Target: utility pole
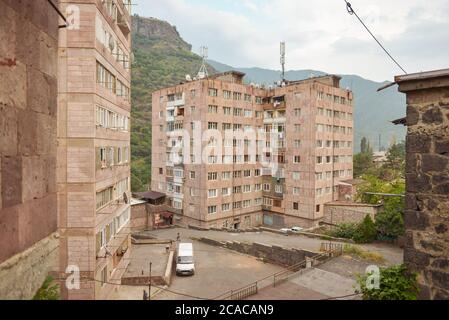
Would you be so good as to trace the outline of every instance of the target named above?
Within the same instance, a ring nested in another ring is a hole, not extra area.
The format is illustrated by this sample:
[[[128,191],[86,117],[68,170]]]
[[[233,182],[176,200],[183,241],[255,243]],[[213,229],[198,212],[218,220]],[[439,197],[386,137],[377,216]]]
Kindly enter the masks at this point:
[[[148,300],[151,300],[151,283],[152,267],[152,262],[150,262],[149,265],[149,289]]]

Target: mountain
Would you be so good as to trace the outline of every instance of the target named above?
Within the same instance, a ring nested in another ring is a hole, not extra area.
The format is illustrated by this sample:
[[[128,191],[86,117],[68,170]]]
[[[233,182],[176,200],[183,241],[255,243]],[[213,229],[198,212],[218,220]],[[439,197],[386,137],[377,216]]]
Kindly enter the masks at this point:
[[[184,80],[186,74],[196,74],[202,63],[202,58],[191,52],[191,45],[182,39],[175,27],[166,22],[153,18],[146,18],[134,15],[132,21],[132,35],[134,59],[132,66],[132,82],[131,141],[131,175],[133,191],[141,191],[147,189],[151,173],[151,98],[152,92],[161,88],[174,85]],[[211,74],[217,72],[209,66],[208,70]]]
[[[132,65],[132,94],[131,129],[131,152],[132,160],[131,167],[133,191],[141,191],[147,189],[151,173],[151,98],[152,92],[161,88],[178,84],[185,79],[186,74],[196,74],[202,62],[202,58],[191,52],[192,46],[183,40],[176,28],[167,22],[152,18],[146,18],[134,15],[132,21],[132,35],[134,59]],[[355,147],[358,152],[360,139],[364,136],[370,139],[370,143],[376,151],[378,144],[378,134],[382,134],[382,145],[387,147],[389,142],[394,136],[398,140],[404,139],[406,128],[392,125],[389,121],[403,117],[405,113],[405,98],[393,88],[387,89],[379,93],[375,92],[378,88],[385,84],[367,80],[355,75],[343,75],[341,85],[352,89],[355,94]],[[214,61],[209,61],[208,70],[210,74],[221,72],[233,69],[246,73],[246,83],[252,82],[269,85],[280,78],[280,71],[257,68],[236,68]],[[290,80],[307,79],[311,74],[323,76],[324,72],[311,70],[287,71],[286,78]]]
[[[353,89],[355,97],[355,109],[354,113],[355,129],[355,141],[354,146],[356,152],[360,151],[360,142],[363,137],[367,137],[376,152],[379,145],[379,133],[381,136],[381,146],[386,149],[392,141],[399,141],[405,139],[406,129],[402,126],[395,126],[390,121],[400,118],[405,116],[406,108],[405,95],[401,94],[393,87],[377,93],[377,89],[388,83],[386,82],[376,82],[368,80],[356,75],[340,75],[342,78],[340,87]],[[246,82],[251,82],[268,85],[272,84],[280,79],[280,71],[258,68],[236,68],[209,59],[208,63],[220,72],[231,70],[236,70],[246,73]],[[285,76],[287,80],[300,80],[309,78],[312,75],[318,76],[327,74],[325,72],[314,70],[299,70],[297,71],[287,71]]]

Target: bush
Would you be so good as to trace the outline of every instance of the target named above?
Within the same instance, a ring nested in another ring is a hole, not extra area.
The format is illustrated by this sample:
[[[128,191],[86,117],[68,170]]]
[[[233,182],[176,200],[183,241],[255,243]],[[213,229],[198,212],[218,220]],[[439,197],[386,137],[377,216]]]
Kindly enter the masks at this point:
[[[376,215],[375,224],[379,234],[379,239],[395,239],[399,236],[404,235],[405,230],[403,217],[401,212],[394,210],[385,209],[386,210]]]
[[[377,230],[375,224],[369,215],[366,215],[366,216],[362,222],[358,225],[355,233],[353,237],[353,240],[358,243],[369,243],[373,241],[377,238]]]
[[[355,234],[357,231],[357,224],[353,223],[344,223],[340,224],[336,227],[328,232],[328,235],[332,237],[349,239],[353,239]]]
[[[45,280],[40,289],[38,290],[33,298],[33,300],[59,300],[59,285],[53,283],[53,278],[49,276]]]
[[[345,244],[343,250],[344,253],[350,255],[358,257],[364,260],[365,260],[378,263],[385,263],[385,258],[380,254],[376,252],[373,252],[365,250],[361,247],[347,244]]]
[[[408,272],[404,265],[398,265],[387,268],[380,268],[380,279],[379,288],[367,288],[366,283],[370,274],[359,276],[358,281],[362,295],[364,300],[416,300],[419,293],[417,282],[417,275]]]

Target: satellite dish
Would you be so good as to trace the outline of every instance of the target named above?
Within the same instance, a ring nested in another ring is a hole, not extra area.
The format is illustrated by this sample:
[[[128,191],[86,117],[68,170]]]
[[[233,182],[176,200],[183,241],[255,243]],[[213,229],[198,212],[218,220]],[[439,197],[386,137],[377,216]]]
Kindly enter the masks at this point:
[[[252,81],[250,84],[251,87],[254,87],[255,85]]]
[[[123,194],[123,196],[125,204],[129,204],[128,203],[129,200],[127,195],[125,191]]]
[[[190,81],[188,82],[192,81],[192,79],[190,75],[188,73],[185,78],[186,78],[186,81]]]
[[[109,49],[112,51],[114,51],[116,45],[114,40],[113,37],[109,37],[109,41],[108,46],[109,44]]]

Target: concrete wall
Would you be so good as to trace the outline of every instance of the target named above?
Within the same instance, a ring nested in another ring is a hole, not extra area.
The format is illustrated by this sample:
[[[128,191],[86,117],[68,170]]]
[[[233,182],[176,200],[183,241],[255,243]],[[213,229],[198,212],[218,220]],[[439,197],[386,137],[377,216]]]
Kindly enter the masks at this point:
[[[0,275],[0,298],[30,298],[45,278],[51,260],[50,253],[53,249],[43,244],[36,255],[24,252],[57,230],[56,180],[55,176],[56,166],[57,66],[56,54],[58,45],[58,15],[45,0],[26,1],[0,0],[0,196],[0,261],[2,265]],[[37,269],[29,267],[40,265]]]
[[[210,245],[223,247],[235,251],[254,256],[268,262],[285,266],[289,266],[304,261],[306,257],[313,257],[318,253],[300,249],[290,249],[279,246],[272,245],[274,246],[258,243],[245,243],[234,241],[223,242],[208,238],[203,237],[198,240]]]
[[[336,203],[329,203],[324,205],[324,217],[323,221],[329,223],[335,224],[348,223],[359,223],[368,215],[374,220],[376,215],[383,206],[375,205],[352,203],[344,203],[340,204]]]
[[[1,264],[0,265],[0,299],[18,299],[22,300],[27,299],[32,299],[35,294],[42,284],[50,272],[54,271],[59,255],[59,245],[57,233],[55,233],[43,239],[24,251],[14,256]]]
[[[144,230],[152,227],[152,219],[149,219],[147,210],[146,209],[146,203],[142,203],[144,204],[131,205],[131,219],[130,224],[131,228],[131,232],[135,232],[142,231]]]
[[[449,208],[449,70],[445,70],[445,76],[435,77],[431,76],[426,78],[399,82],[399,91],[407,93],[407,123],[408,129],[406,147],[406,204],[405,221],[407,241],[404,252],[404,260],[410,270],[418,272],[421,289],[421,299],[449,299],[449,244],[448,240],[449,222],[448,216]]]

